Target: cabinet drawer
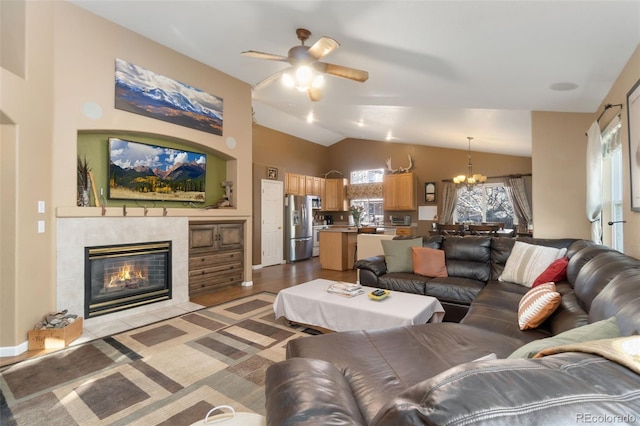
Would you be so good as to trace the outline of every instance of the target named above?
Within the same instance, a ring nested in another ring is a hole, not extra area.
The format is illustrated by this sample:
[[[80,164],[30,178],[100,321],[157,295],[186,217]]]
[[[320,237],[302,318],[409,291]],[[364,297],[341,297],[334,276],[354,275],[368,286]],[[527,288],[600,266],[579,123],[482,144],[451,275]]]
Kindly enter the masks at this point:
[[[190,279],[209,274],[222,273],[227,271],[231,271],[238,270],[242,271],[243,267],[242,262],[236,262],[232,263],[229,263],[214,265],[202,268],[194,269],[190,269],[189,274]]]
[[[223,263],[234,262],[241,262],[243,259],[243,251],[230,251],[226,252],[212,254],[192,255],[189,259],[189,270],[203,268]]]
[[[208,274],[197,277],[190,277],[189,282],[189,293],[192,294],[207,292],[213,289],[229,285],[241,283],[243,279],[243,275],[242,270],[235,270],[228,273],[222,273]]]

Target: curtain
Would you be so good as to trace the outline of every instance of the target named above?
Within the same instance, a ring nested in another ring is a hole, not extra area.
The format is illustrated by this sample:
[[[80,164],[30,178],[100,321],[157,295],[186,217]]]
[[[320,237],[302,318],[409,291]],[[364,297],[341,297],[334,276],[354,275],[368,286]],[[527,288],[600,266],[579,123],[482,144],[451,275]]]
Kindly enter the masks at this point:
[[[602,200],[602,136],[598,122],[594,121],[587,133],[588,137],[586,159],[586,213],[587,219],[591,224],[591,239],[598,244],[602,244],[602,226],[601,222]]]
[[[452,223],[453,219],[453,215],[457,201],[457,190],[455,186],[452,182],[445,182],[444,187],[442,191],[442,203],[441,210],[438,223],[443,224]]]
[[[383,198],[383,187],[381,182],[377,182],[375,183],[367,183],[347,185],[346,191],[347,199],[360,199]]]
[[[513,201],[515,213],[518,216],[519,222],[524,222],[525,228],[530,224],[533,223],[532,211],[527,197],[526,188],[522,178],[517,178],[505,177],[504,180],[505,187],[509,193]]]
[[[610,155],[620,147],[622,143],[621,138],[621,120],[619,115],[618,115],[610,122],[602,133],[603,155],[606,157]]]

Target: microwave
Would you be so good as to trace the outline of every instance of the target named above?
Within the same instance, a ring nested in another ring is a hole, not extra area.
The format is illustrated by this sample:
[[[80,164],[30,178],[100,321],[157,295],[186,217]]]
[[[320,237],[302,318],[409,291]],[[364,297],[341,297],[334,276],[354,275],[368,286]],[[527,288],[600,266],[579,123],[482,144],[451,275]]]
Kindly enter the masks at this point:
[[[322,205],[321,198],[317,197],[313,197],[311,200],[312,204],[312,209],[316,209],[318,210],[322,208]]]
[[[390,217],[392,226],[393,225],[397,225],[395,226],[402,225],[411,225],[411,217],[410,215],[407,215],[403,216],[392,216]]]

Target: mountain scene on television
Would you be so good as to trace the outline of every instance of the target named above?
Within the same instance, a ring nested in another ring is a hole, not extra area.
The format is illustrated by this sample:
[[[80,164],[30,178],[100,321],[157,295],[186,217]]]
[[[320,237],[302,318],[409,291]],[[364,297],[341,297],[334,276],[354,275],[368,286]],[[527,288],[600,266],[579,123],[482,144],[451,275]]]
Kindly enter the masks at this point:
[[[115,138],[109,138],[109,199],[125,199],[167,201],[205,202],[206,155],[187,151],[133,142]]]
[[[116,59],[115,84],[115,108],[168,122],[222,136],[223,124],[223,99],[215,96],[196,88],[137,66],[120,59]]]

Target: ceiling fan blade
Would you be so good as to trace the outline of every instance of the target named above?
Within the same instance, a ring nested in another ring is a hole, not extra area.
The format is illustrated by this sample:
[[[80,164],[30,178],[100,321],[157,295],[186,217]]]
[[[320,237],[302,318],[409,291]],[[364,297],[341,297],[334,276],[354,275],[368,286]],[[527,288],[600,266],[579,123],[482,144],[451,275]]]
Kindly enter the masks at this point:
[[[368,72],[356,69],[333,64],[321,62],[315,62],[312,66],[317,71],[336,76],[352,80],[359,82],[365,82],[368,78]]]
[[[289,58],[285,56],[278,55],[260,52],[250,50],[252,51],[245,51],[241,52],[241,55],[248,57],[259,59],[273,60],[278,61],[289,62]]]
[[[310,100],[315,102],[321,100],[323,96],[322,90],[319,88],[317,88],[312,87],[307,90],[307,94],[308,94]]]
[[[307,53],[316,60],[318,60],[329,54],[339,47],[340,45],[337,41],[329,37],[323,36],[315,43],[308,49]]]

